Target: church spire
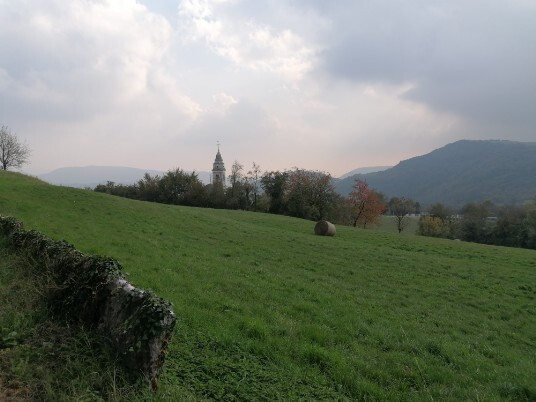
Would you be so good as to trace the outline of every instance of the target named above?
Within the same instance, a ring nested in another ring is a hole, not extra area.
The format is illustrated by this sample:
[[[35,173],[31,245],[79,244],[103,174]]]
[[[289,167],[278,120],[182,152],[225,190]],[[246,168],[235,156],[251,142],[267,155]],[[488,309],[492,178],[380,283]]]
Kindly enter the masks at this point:
[[[221,142],[217,141],[217,148],[218,146],[217,152],[214,163],[213,162],[212,177],[212,183],[215,184],[218,182],[222,183],[222,185],[225,185],[225,171],[226,171],[222,157],[220,151],[220,143]]]

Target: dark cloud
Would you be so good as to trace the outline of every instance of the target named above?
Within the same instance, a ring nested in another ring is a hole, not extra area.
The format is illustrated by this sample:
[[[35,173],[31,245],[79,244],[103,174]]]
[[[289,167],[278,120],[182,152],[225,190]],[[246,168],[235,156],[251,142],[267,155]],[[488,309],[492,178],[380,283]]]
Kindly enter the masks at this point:
[[[408,99],[426,104],[438,110],[452,112],[469,119],[506,126],[515,125],[529,132],[536,125],[536,116],[532,105],[536,104],[536,81],[533,76],[536,69],[536,53],[533,48],[536,41],[536,4],[531,2],[463,1],[443,2],[434,1],[394,2],[346,2],[343,16],[338,8],[323,9],[338,23],[333,28],[330,45],[322,55],[324,71],[336,78],[362,82],[373,81],[388,83],[411,83],[416,87],[406,95]]]

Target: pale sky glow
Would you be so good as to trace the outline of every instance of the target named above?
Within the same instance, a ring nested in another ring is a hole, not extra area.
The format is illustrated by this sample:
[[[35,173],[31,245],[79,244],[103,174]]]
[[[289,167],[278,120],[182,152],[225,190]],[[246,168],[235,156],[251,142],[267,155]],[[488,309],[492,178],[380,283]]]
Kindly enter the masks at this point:
[[[45,173],[59,167],[96,165],[210,171],[219,140],[223,157],[228,168],[236,159],[248,168],[255,162],[265,171],[298,167],[329,172],[336,177],[357,167],[395,164],[460,139],[501,139],[536,142],[536,2],[525,0],[451,0],[376,1],[354,0],[325,1],[321,0],[40,0],[0,0],[0,125],[6,125],[32,148],[31,163],[23,170],[33,174]]]

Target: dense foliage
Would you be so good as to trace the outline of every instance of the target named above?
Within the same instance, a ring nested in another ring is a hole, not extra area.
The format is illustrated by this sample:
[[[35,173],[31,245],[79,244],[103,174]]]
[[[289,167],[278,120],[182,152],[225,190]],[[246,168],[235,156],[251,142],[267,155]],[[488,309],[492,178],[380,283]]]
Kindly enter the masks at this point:
[[[228,186],[218,183],[203,185],[195,173],[187,173],[180,169],[169,171],[161,177],[145,174],[144,178],[131,185],[123,185],[110,182],[96,186],[95,191],[134,199],[178,205],[261,211],[298,217],[311,220],[330,219],[337,220],[338,206],[343,200],[334,190],[331,176],[326,173],[295,168],[289,171],[267,172],[261,175],[258,165],[253,164],[253,168],[246,174],[243,173],[243,166],[236,160],[232,167]]]
[[[109,181],[105,184],[101,184],[95,187],[95,191],[133,199],[171,204],[209,206],[210,200],[208,190],[200,181],[195,173],[187,173],[180,169],[176,169],[169,171],[161,177],[158,175],[151,176],[148,172],[137,183],[130,185],[117,184],[113,182]]]
[[[420,218],[418,233],[425,236],[459,239],[472,242],[505,246],[536,249],[536,197],[533,202],[529,202],[522,206],[505,206],[497,207],[492,202],[476,203],[468,203],[461,209],[460,214],[453,214],[452,210],[440,204],[433,205],[430,209],[430,214]]]

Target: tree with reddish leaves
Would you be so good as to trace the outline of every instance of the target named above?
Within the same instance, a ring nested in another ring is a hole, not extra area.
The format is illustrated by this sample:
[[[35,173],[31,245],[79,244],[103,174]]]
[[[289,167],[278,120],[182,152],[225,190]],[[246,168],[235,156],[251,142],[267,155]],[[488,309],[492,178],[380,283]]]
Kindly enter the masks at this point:
[[[368,183],[360,179],[356,179],[353,189],[348,198],[351,210],[352,218],[354,227],[360,226],[366,228],[367,224],[374,224],[378,222],[380,216],[385,212],[386,208],[385,204],[381,200],[381,195],[373,189],[369,188]]]

